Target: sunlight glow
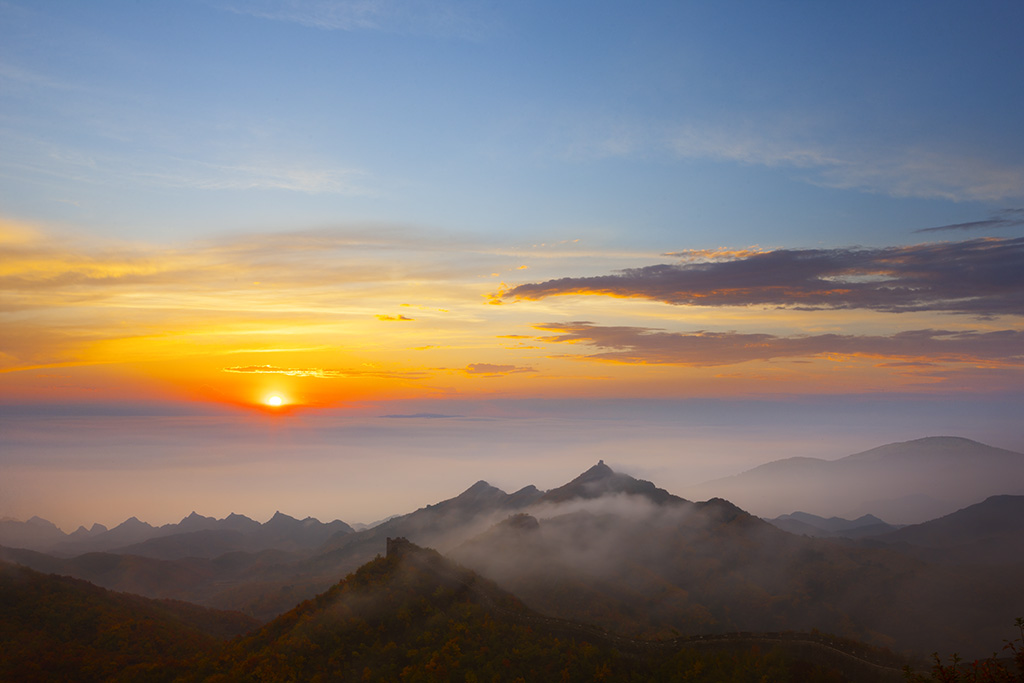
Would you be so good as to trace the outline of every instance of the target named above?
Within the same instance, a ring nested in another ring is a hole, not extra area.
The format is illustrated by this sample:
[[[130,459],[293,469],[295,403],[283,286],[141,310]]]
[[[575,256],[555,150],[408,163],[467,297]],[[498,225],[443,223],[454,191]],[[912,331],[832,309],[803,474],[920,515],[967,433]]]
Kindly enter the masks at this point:
[[[273,407],[279,407],[283,405],[284,401],[282,397],[278,395],[270,395],[266,400],[266,405]]]

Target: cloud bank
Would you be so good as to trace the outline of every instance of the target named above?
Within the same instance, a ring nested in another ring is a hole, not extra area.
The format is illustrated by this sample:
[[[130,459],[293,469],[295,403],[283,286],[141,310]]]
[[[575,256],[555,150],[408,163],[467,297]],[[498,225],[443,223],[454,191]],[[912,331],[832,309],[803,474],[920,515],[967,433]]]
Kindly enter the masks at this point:
[[[500,294],[503,299],[536,300],[558,295],[599,295],[649,299],[675,305],[704,306],[769,306],[799,310],[862,309],[885,312],[931,311],[983,315],[1024,315],[1024,238],[1008,239],[986,238],[967,241],[882,248],[790,249],[745,253],[724,260],[716,258],[678,264],[661,264],[623,270],[606,276],[570,277],[519,285]]]
[[[662,364],[696,366],[720,366],[758,360],[763,361],[785,358],[814,357],[842,355],[896,359],[912,364],[944,362],[990,363],[1016,365],[1024,364],[1024,331],[1004,330],[989,332],[936,330],[932,329],[906,331],[888,335],[850,335],[830,334],[783,337],[768,334],[700,331],[684,333],[675,333],[643,327],[601,326],[585,321],[564,323],[545,323],[535,328],[554,334],[540,338],[544,342],[580,344],[610,350],[582,356],[586,359],[633,364]]]

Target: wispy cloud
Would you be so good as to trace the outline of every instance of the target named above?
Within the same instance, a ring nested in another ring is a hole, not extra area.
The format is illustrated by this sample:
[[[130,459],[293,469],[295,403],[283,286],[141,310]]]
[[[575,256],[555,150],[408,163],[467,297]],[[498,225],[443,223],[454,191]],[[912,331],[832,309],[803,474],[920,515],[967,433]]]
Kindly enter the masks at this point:
[[[502,375],[537,372],[534,368],[511,365],[483,363],[471,363],[464,370],[465,374],[477,376],[498,376]]]
[[[679,264],[662,264],[624,270],[604,276],[564,278],[516,286],[502,293],[502,298],[534,300],[557,295],[590,294],[651,299],[677,305],[704,306],[738,306],[765,305],[804,310],[827,309],[864,309],[888,312],[935,311],[989,315],[1005,314],[1024,315],[1024,238],[1010,239],[987,238],[968,241],[870,249],[778,250]]]
[[[957,201],[982,201],[1024,196],[1024,166],[998,162],[981,156],[943,150],[941,144],[927,147],[916,146],[899,147],[818,141],[825,134],[821,132],[800,136],[783,127],[772,130],[736,126],[702,125],[686,125],[667,135],[667,147],[676,155],[687,158],[704,158],[745,164],[798,170],[802,179],[813,184],[842,189],[850,189],[901,197],[942,198]]]
[[[829,334],[784,337],[766,334],[703,331],[677,333],[643,327],[603,326],[584,321],[565,323],[547,323],[535,326],[542,331],[555,334],[538,338],[543,342],[577,344],[611,350],[575,356],[581,359],[632,364],[658,364],[696,366],[730,365],[751,361],[767,361],[784,358],[808,358],[839,355],[892,359],[913,363],[965,363],[992,362],[1017,366],[1024,364],[1024,330],[1004,330],[989,332],[933,330],[914,330],[888,335],[851,335]]]
[[[289,368],[267,365],[255,365],[251,366],[239,366],[223,368],[223,372],[245,374],[266,374],[327,379],[362,377],[412,379],[417,379],[427,376],[426,372],[412,371],[391,371],[347,369],[303,368]]]
[[[699,121],[670,124],[651,122],[591,119],[584,115],[558,124],[557,135],[564,155],[571,159],[644,158],[668,155],[677,159],[698,159],[777,169],[804,183],[824,187],[853,190],[902,198],[931,198],[958,201],[993,201],[1024,197],[1024,165],[991,158],[980,151],[974,153],[949,147],[944,140],[901,145],[866,139],[851,139],[840,130],[835,130],[814,121],[764,121],[757,123],[712,123]]]
[[[0,140],[9,148],[0,162],[0,169],[19,174],[35,174],[93,185],[115,185],[119,187],[153,187],[215,191],[273,190],[317,194],[332,194],[354,196],[374,196],[380,193],[372,186],[373,177],[368,171],[290,153],[282,153],[266,158],[213,159],[196,150],[193,156],[176,156],[163,150],[154,150],[146,154],[128,156],[107,150],[97,150],[57,144],[52,141],[25,135],[16,136],[0,129]]]
[[[288,22],[325,30],[358,31],[368,30],[407,34],[430,35],[440,37],[478,38],[484,26],[479,10],[470,3],[451,0],[441,0],[430,2],[423,0],[248,0],[244,2],[222,2],[217,4],[228,11],[271,20]]]
[[[6,62],[0,60],[0,80],[14,81],[29,86],[65,91],[86,90],[85,86],[79,83],[67,82],[27,68]]]
[[[379,314],[375,316],[378,320],[385,321],[414,321],[414,319],[403,315],[399,315],[395,316],[389,315]]]
[[[925,228],[913,231],[917,233],[927,233],[943,231],[966,231],[996,229],[1024,226],[1024,209],[1018,208],[1000,210],[993,214],[990,219]]]

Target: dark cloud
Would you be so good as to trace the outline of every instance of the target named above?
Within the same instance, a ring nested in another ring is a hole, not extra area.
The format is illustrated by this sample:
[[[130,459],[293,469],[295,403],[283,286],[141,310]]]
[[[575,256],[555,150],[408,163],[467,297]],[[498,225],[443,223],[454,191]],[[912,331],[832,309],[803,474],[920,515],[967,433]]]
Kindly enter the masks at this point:
[[[695,366],[720,366],[752,361],[830,355],[857,356],[891,359],[910,363],[961,362],[996,362],[1016,365],[1024,363],[1024,331],[1008,330],[989,332],[934,330],[930,329],[907,331],[887,336],[829,334],[786,337],[763,334],[700,331],[685,333],[676,333],[641,327],[601,326],[585,321],[564,323],[550,323],[534,326],[540,330],[554,334],[540,339],[547,342],[584,344],[608,350],[580,356],[584,359],[634,364],[665,364]]]
[[[464,371],[467,375],[490,376],[494,376],[530,372],[536,372],[534,368],[510,365],[506,365],[485,363],[474,363],[468,365]]]
[[[997,212],[990,218],[986,220],[952,224],[915,230],[914,233],[926,233],[943,231],[962,230],[967,231],[994,228],[1016,227],[1024,225],[1024,209],[1018,208],[1014,209],[1007,209]]]
[[[557,295],[590,294],[651,299],[677,305],[722,306],[762,305],[807,310],[834,309],[867,309],[886,312],[937,311],[983,315],[1024,314],[1024,238],[1008,239],[984,238],[969,241],[869,249],[850,248],[830,249],[780,250],[752,253],[731,259],[646,266],[595,277],[565,278],[521,285],[502,293],[503,298],[534,300]]]

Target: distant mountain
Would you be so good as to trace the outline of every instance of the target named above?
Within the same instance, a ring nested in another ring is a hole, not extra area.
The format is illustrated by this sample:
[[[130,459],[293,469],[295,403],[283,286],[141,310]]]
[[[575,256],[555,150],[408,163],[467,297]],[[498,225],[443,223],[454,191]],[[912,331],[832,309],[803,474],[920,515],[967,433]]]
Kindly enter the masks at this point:
[[[1024,454],[993,447],[959,437],[928,437],[879,447],[832,461],[805,457],[784,459],[765,464],[738,475],[686,488],[683,493],[690,498],[724,497],[761,516],[774,517],[799,509],[818,515],[852,518],[873,514],[896,524],[918,523],[944,515],[993,495],[1024,495]]]
[[[1024,565],[1024,496],[992,496],[981,502],[935,520],[906,527],[874,538],[884,543],[906,544],[922,549],[919,555],[931,561],[965,564],[985,563],[992,564],[1017,563]]]
[[[0,520],[0,544],[12,547],[41,548],[47,548],[66,538],[65,534],[57,527],[47,520],[35,516],[24,522],[11,519]]]
[[[766,520],[774,526],[790,533],[818,537],[863,538],[875,536],[893,531],[900,527],[888,524],[873,515],[867,514],[853,520],[849,520],[838,517],[825,518],[800,511]]]
[[[83,526],[71,534],[65,534],[50,522],[35,517],[27,522],[8,520],[0,522],[0,546],[29,549],[70,557],[91,552],[109,552],[134,554],[163,559],[174,559],[180,557],[215,557],[218,551],[214,538],[223,539],[224,545],[220,553],[242,550],[253,552],[270,549],[296,551],[314,549],[332,536],[354,532],[353,528],[338,520],[325,524],[311,517],[299,520],[279,512],[264,524],[234,513],[222,520],[200,515],[194,511],[178,523],[155,527],[132,517],[112,529],[96,524],[88,531]]]

